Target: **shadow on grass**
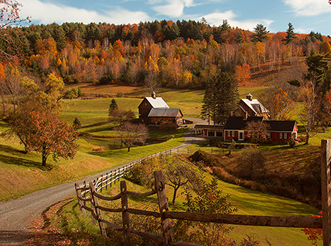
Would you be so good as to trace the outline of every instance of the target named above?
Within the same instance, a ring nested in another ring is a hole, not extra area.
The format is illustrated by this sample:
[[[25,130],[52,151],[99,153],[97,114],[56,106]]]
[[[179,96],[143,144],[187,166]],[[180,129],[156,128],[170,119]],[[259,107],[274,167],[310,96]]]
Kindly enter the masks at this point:
[[[53,169],[53,166],[48,164],[45,167],[41,165],[41,162],[38,162],[24,158],[18,156],[24,156],[24,151],[19,150],[15,148],[5,145],[0,145],[0,148],[5,152],[14,155],[14,156],[15,157],[2,154],[0,154],[0,162],[2,162],[5,164],[9,164],[28,167],[33,167],[38,168],[45,171],[49,171]]]
[[[49,164],[45,165],[47,166],[42,166],[40,162],[36,162],[36,161],[26,159],[18,157],[12,157],[0,154],[0,161],[4,163],[5,164],[10,164],[20,166],[31,167],[38,168],[44,171],[49,171],[53,169],[53,166]]]

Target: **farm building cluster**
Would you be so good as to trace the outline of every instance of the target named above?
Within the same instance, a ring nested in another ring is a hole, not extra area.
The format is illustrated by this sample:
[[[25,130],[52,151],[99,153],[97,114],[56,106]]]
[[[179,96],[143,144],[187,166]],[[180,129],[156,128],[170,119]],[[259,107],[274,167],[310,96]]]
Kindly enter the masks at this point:
[[[253,138],[259,138],[258,134],[254,136],[250,134],[247,126],[253,122],[256,124],[264,124],[267,132],[267,136],[266,138],[274,142],[287,142],[290,138],[297,139],[297,134],[298,130],[296,121],[290,120],[269,120],[269,112],[257,99],[253,99],[252,95],[248,94],[245,99],[241,99],[238,105],[242,116],[230,116],[225,124],[226,125],[195,125],[195,134],[207,137],[216,137],[223,138],[224,141],[241,141],[250,140]],[[139,121],[147,125],[152,126],[173,125],[171,126],[179,127],[184,124],[183,114],[179,108],[170,108],[161,97],[156,97],[154,91],[150,97],[145,97],[138,107],[139,111]]]

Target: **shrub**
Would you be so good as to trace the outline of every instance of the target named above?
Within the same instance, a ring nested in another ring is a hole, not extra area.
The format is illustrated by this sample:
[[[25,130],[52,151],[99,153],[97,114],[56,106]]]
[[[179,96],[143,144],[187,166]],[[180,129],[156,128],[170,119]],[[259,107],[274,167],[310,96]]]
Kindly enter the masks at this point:
[[[120,98],[124,96],[125,95],[121,92],[118,92],[116,95],[117,98]]]
[[[296,143],[293,138],[290,138],[288,142],[289,146],[292,148],[294,148],[296,144]]]
[[[260,174],[264,174],[266,172],[265,168],[265,164],[266,160],[262,152],[255,148],[250,147],[243,150],[241,154],[238,157],[238,164],[236,168],[238,171],[238,175],[240,178],[249,179],[254,179],[258,178]]]

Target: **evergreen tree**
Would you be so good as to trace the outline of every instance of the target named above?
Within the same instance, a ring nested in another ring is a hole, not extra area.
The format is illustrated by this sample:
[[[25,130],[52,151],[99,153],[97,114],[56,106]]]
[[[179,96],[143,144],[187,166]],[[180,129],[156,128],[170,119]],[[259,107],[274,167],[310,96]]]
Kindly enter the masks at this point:
[[[73,124],[73,127],[76,129],[80,129],[81,127],[81,123],[78,118],[79,117],[75,117]]]
[[[252,36],[252,41],[255,42],[263,42],[263,40],[267,39],[267,34],[270,32],[265,29],[267,28],[262,25],[264,24],[257,24],[257,25],[254,29],[254,34]]]
[[[315,92],[321,96],[324,97],[327,91],[330,90],[330,84],[331,80],[330,75],[330,71],[327,60],[324,60],[324,56],[320,54],[318,54],[313,50],[312,50],[310,55],[306,59],[306,63],[308,67],[308,73],[303,76],[308,80],[312,81],[314,85]]]
[[[298,38],[295,35],[293,26],[290,22],[288,25],[288,28],[286,32],[287,33],[286,37],[281,41],[283,41],[287,44],[293,40],[293,39]]]
[[[111,116],[113,111],[117,109],[118,109],[118,107],[117,103],[115,99],[112,99],[111,103],[109,107],[109,114],[107,115]]]
[[[211,79],[207,85],[205,92],[201,114],[203,116],[209,114],[211,118],[214,122],[214,124],[224,124],[228,118],[231,112],[236,109],[236,104],[239,98],[237,84],[234,78],[227,73],[224,72],[218,75]]]

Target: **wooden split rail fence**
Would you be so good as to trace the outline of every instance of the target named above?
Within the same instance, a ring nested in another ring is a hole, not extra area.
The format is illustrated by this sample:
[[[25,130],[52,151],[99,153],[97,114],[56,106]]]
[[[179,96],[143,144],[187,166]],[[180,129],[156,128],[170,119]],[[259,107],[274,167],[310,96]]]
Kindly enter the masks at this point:
[[[93,219],[97,221],[102,235],[107,237],[105,224],[118,231],[122,231],[124,240],[124,245],[131,245],[130,240],[130,234],[134,234],[160,242],[166,245],[184,245],[182,246],[199,245],[193,243],[181,242],[175,241],[173,230],[170,219],[174,219],[216,223],[259,226],[285,227],[308,228],[323,228],[323,246],[331,246],[331,140],[322,140],[321,161],[322,196],[323,214],[323,218],[308,216],[288,216],[284,217],[272,216],[256,216],[250,215],[216,214],[191,213],[187,212],[175,212],[169,211],[165,188],[166,186],[161,170],[154,173],[155,183],[155,187],[152,191],[145,193],[138,193],[127,190],[125,181],[121,181],[120,186],[120,193],[114,197],[109,197],[99,194],[91,181],[88,187],[81,187],[77,184],[75,185],[79,206],[84,216],[86,216],[86,210],[90,212]],[[138,231],[130,227],[130,214],[150,216],[157,218],[161,218],[161,229],[162,235],[159,235],[147,232]],[[128,203],[128,195],[133,196],[148,196],[157,194],[159,208],[159,212],[129,208]],[[103,218],[102,213],[122,213],[122,226],[115,225]],[[99,205],[99,199],[106,201],[113,201],[121,198],[121,208],[108,208]],[[86,206],[88,201],[91,206]],[[90,193],[86,196],[86,191]],[[85,191],[85,196],[81,194]]]

